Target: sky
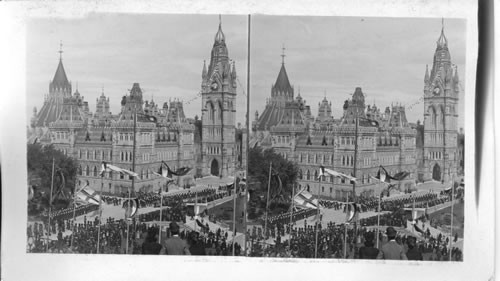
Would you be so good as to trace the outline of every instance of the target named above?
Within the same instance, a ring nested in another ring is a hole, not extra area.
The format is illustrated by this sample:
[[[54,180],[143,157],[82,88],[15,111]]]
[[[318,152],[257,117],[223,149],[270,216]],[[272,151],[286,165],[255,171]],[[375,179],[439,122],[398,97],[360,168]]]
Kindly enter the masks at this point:
[[[256,110],[262,113],[280,68],[284,45],[285,65],[291,83],[311,107],[313,115],[317,116],[318,104],[325,96],[332,104],[334,118],[340,117],[344,100],[348,99],[356,87],[362,88],[367,104],[374,104],[383,109],[393,103],[405,104],[408,121],[423,120],[423,102],[416,104],[423,95],[425,66],[431,67],[437,40],[441,31],[441,18],[388,18],[277,16],[254,15],[252,19],[251,34],[250,117],[252,122]],[[63,63],[69,79],[89,103],[91,112],[95,112],[96,100],[103,92],[110,99],[111,111],[115,114],[119,112],[121,98],[135,81],[141,84],[144,98],[162,104],[170,99],[179,98],[185,102],[184,108],[187,117],[201,116],[201,99],[196,97],[200,89],[203,61],[208,60],[219,21],[218,15],[122,14],[101,13],[75,19],[41,18],[29,20],[27,31],[27,96],[26,112],[31,118],[34,106],[40,109],[58,64],[60,44],[62,40]],[[222,15],[222,28],[225,35],[230,58],[235,60],[239,80],[237,92],[237,121],[244,125],[246,108],[247,16]],[[465,20],[444,19],[444,28],[453,63],[457,65],[464,89],[465,78]],[[460,93],[458,127],[464,127],[464,91]]]
[[[431,69],[437,40],[441,31],[441,18],[378,18],[344,17],[299,17],[259,15],[252,17],[251,36],[251,91],[250,116],[253,121],[255,111],[263,112],[266,100],[271,94],[271,85],[276,81],[281,65],[283,44],[285,48],[285,66],[290,81],[297,95],[300,86],[301,95],[311,107],[313,116],[317,116],[319,102],[325,97],[332,102],[332,113],[335,118],[341,117],[343,103],[354,91],[356,87],[361,87],[367,104],[375,104],[383,110],[392,103],[406,105],[406,113],[409,122],[423,121],[423,102],[410,107],[423,96],[424,78],[427,63]],[[457,19],[444,19],[444,29],[453,64],[457,64],[462,86],[465,87],[465,35],[466,21]],[[464,91],[459,96],[459,129],[464,123]]]
[[[206,60],[208,65],[215,35],[218,29],[219,15],[129,14],[91,14],[84,18],[69,19],[55,18],[36,18],[29,21],[27,27],[27,97],[26,112],[31,118],[34,107],[42,108],[44,96],[49,90],[49,82],[53,79],[59,60],[60,43],[62,40],[63,62],[68,78],[72,83],[74,92],[78,83],[78,90],[89,103],[90,111],[96,112],[96,100],[103,92],[110,100],[110,109],[113,114],[119,113],[121,97],[127,94],[134,82],[139,82],[143,92],[143,99],[152,100],[161,105],[170,99],[179,99],[185,102],[184,110],[187,117],[194,118],[196,114],[201,118],[201,98],[196,98],[201,89],[203,61]],[[237,121],[245,126],[246,98],[247,20],[246,16],[230,15],[222,15],[222,29],[225,35],[230,59],[235,61],[239,83],[237,85]]]

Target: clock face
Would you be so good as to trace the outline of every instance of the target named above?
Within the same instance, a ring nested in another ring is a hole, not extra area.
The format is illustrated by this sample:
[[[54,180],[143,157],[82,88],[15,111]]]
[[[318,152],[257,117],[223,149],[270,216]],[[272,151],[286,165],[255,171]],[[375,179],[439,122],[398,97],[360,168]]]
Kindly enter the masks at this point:
[[[213,84],[212,82],[211,88],[212,90],[216,90],[218,88],[218,84],[214,82]]]
[[[439,95],[440,92],[440,88],[439,87],[435,87],[433,91],[434,96],[435,95]]]

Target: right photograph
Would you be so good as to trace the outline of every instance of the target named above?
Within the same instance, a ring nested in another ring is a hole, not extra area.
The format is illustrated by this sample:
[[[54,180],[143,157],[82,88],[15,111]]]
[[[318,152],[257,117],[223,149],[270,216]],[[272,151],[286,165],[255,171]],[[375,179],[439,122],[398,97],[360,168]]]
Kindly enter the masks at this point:
[[[247,247],[249,256],[262,257],[329,259],[371,259],[437,261],[463,261],[464,227],[464,121],[466,20],[450,18],[392,18],[272,16],[252,15],[250,74],[250,119],[247,184],[250,196],[247,206]]]

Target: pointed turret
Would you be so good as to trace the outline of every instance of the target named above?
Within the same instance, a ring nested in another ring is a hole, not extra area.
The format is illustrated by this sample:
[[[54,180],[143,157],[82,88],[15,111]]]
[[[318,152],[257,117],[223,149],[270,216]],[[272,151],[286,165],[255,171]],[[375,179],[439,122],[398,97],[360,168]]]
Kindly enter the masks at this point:
[[[207,75],[206,61],[204,59],[204,63],[202,73],[202,79],[205,79]]]
[[[281,68],[275,83],[273,86],[273,92],[290,93],[292,93],[292,87],[289,81],[289,80],[284,64],[282,64]]]
[[[455,83],[458,83],[459,81],[458,70],[458,66],[455,66],[455,71],[453,79]]]
[[[425,84],[428,84],[430,80],[429,72],[428,67],[428,65],[426,65],[426,69],[424,79]]]
[[[62,61],[62,41],[60,44],[60,50],[58,51],[60,55],[58,66],[53,78],[49,85],[49,93],[60,93],[65,97],[71,95],[72,90],[71,89],[71,85],[67,77]]]
[[[236,79],[236,75],[237,77],[236,72],[235,63],[234,60],[232,66],[231,77],[234,79]]]

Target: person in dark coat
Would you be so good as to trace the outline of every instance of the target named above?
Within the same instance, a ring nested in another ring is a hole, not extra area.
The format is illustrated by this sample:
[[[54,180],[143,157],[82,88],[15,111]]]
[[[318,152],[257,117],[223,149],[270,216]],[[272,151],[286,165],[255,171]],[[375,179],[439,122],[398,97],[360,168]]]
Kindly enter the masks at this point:
[[[199,241],[198,234],[197,232],[191,232],[189,236],[189,246],[190,244],[189,250],[192,256],[193,255],[206,255],[205,249],[201,242]]]
[[[416,238],[414,237],[408,237],[407,240],[408,250],[406,254],[408,260],[423,260],[423,258],[422,254],[418,248],[416,246]]]
[[[375,236],[373,232],[367,232],[364,237],[365,239],[364,246],[362,246],[359,250],[359,259],[376,259],[379,253],[378,249],[374,247],[374,240]]]
[[[164,242],[164,246],[161,253],[159,254],[176,255],[190,255],[189,247],[188,246],[185,240],[181,239],[179,236],[179,231],[180,229],[176,222],[171,222],[169,226],[172,237],[171,237]]]
[[[377,257],[377,259],[396,260],[407,260],[406,253],[405,255],[404,248],[395,241],[397,234],[396,230],[392,227],[387,227],[386,233],[389,241],[381,247],[381,248]]]
[[[150,228],[148,231],[145,241],[142,245],[142,254],[149,255],[158,255],[160,252],[162,248],[161,244],[158,243],[157,239],[158,229],[154,228]]]

